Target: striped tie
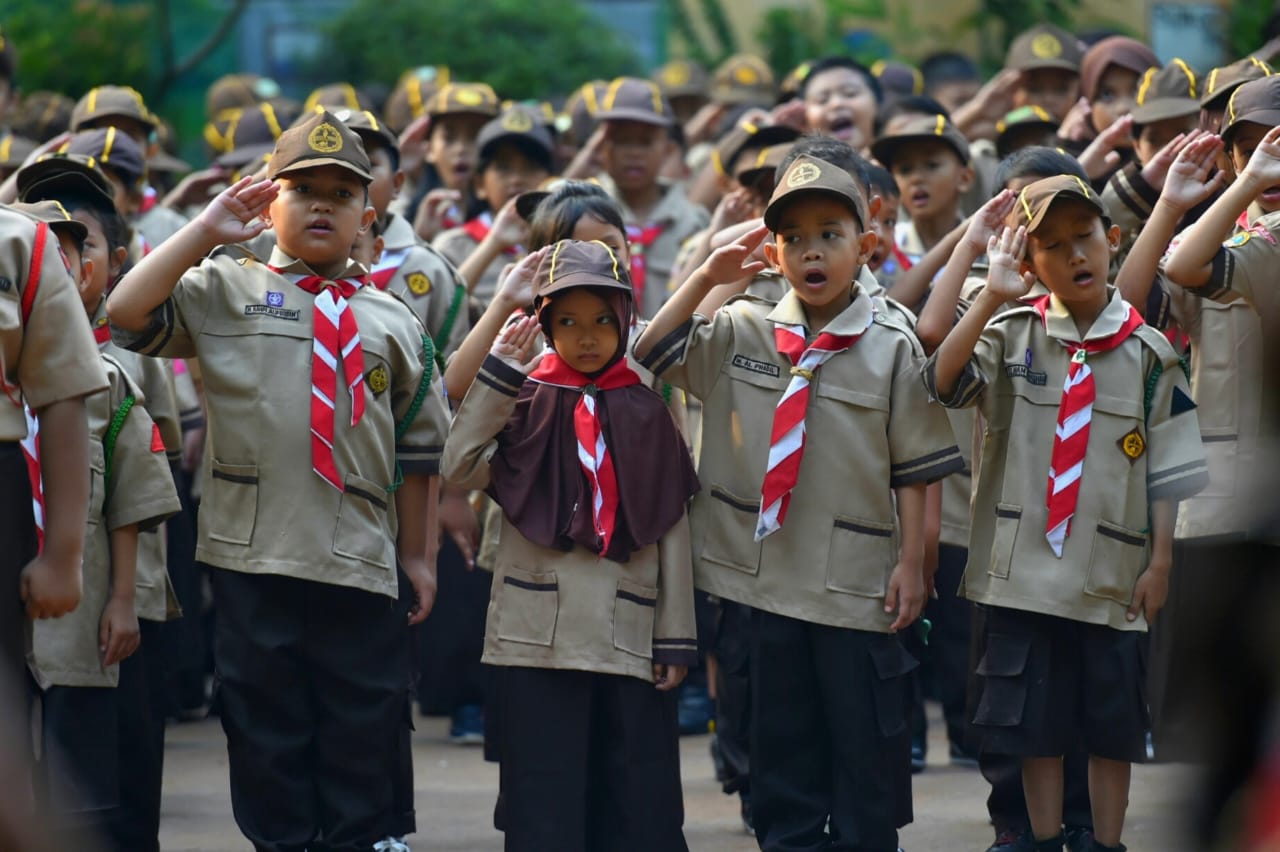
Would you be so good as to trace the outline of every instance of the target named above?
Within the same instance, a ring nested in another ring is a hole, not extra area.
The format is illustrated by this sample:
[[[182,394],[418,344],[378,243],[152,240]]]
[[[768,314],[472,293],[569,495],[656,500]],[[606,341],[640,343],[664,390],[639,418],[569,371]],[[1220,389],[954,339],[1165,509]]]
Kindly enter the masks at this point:
[[[583,391],[574,411],[574,428],[579,459],[592,491],[592,510],[593,526],[601,541],[600,554],[606,553],[614,533],[618,503],[617,480],[611,456],[608,450],[597,410],[596,385],[588,385]]]
[[[1087,358],[1117,348],[1144,322],[1136,310],[1128,305],[1128,313],[1119,330],[1108,337],[1079,343],[1062,342],[1071,358],[1059,408],[1050,465],[1047,493],[1048,519],[1046,529],[1046,538],[1055,555],[1060,558],[1078,502],[1081,476],[1088,444],[1093,404],[1096,399],[1096,384]],[[1050,297],[1044,296],[1034,304],[1046,324]]]
[[[296,286],[314,295],[313,330],[312,383],[310,423],[313,469],[320,477],[340,491],[344,490],[343,482],[337,470],[333,450],[335,435],[335,401],[337,393],[337,369],[340,360],[351,398],[351,427],[355,426],[362,418],[365,408],[364,359],[356,318],[348,301],[363,283],[355,279],[330,280],[316,275],[308,276],[285,274]]]
[[[833,356],[850,348],[858,341],[867,328],[855,335],[819,334],[814,343],[806,348],[806,329],[799,325],[793,326],[777,325],[774,330],[776,347],[792,364],[790,381],[776,408],[772,427],[768,461],[762,489],[762,498],[755,539],[760,541],[780,529],[785,521],[792,491],[797,483],[806,440],[805,420],[810,393],[810,386],[817,370]],[[865,327],[870,327],[872,316]]]
[[[635,302],[638,312],[644,312],[644,296],[647,283],[647,253],[649,249],[664,232],[664,224],[657,223],[642,227],[628,226],[626,230],[630,253],[630,263],[629,270]]]
[[[44,512],[44,500],[39,438],[39,420],[29,407],[24,405],[27,428],[27,435],[20,443],[26,464],[32,495],[32,507],[37,536],[38,550],[43,550],[45,529]]]

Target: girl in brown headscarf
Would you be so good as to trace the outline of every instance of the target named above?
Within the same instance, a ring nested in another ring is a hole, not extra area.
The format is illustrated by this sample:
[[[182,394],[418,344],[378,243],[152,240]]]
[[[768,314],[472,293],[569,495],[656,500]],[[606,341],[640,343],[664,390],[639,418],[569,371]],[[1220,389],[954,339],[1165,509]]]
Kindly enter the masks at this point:
[[[698,484],[687,449],[660,396],[644,386],[625,360],[633,299],[626,266],[605,244],[564,241],[541,256],[534,284],[536,315],[506,327],[459,409],[445,452],[443,475],[462,488],[485,488],[503,510],[502,529],[487,622],[484,661],[501,668],[501,789],[498,814],[509,850],[579,850],[605,848],[684,850],[674,690],[696,658],[691,565],[686,507]],[[540,328],[551,348],[526,367],[524,363]]]

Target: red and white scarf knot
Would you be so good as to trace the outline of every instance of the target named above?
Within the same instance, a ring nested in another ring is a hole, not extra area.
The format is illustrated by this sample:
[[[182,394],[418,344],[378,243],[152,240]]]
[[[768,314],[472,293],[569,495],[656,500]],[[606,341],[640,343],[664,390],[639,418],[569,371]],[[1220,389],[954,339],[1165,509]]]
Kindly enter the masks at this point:
[[[792,492],[796,485],[806,442],[806,416],[811,384],[819,368],[834,356],[852,347],[867,330],[851,335],[819,334],[812,344],[806,347],[806,330],[804,326],[776,325],[774,332],[777,350],[788,358],[792,365],[790,382],[776,408],[771,432],[769,453],[755,538],[760,541],[780,529],[785,521]]]
[[[1063,342],[1071,358],[1058,413],[1048,479],[1046,538],[1055,555],[1061,558],[1078,502],[1094,404],[1097,395],[1095,379],[1087,358],[1118,348],[1143,322],[1141,316],[1130,306],[1126,317],[1118,331],[1106,337],[1081,343]],[[1034,304],[1046,323],[1049,300],[1047,295]]]

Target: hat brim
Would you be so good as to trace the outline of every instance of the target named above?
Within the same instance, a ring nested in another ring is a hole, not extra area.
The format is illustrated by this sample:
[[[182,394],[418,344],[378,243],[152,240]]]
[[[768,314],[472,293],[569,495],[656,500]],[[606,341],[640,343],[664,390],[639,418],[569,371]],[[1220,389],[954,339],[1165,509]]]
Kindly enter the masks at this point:
[[[670,128],[674,122],[670,117],[662,116],[654,112],[637,109],[615,109],[611,110],[598,112],[594,117],[597,122],[608,121],[630,121],[643,123]]]
[[[147,163],[149,171],[159,173],[181,173],[193,171],[192,166],[186,162],[165,152],[161,152],[148,159]]]
[[[17,172],[17,187],[20,201],[32,202],[53,198],[60,191],[85,191],[102,198],[114,206],[114,189],[104,176],[96,174],[73,161],[61,158],[54,158],[30,164]]]
[[[326,166],[336,166],[346,170],[356,175],[366,183],[372,182],[372,177],[368,172],[359,168],[348,161],[332,157],[307,157],[277,168],[268,168],[268,178],[273,179],[299,171]]]
[[[260,157],[270,154],[274,149],[274,145],[268,144],[245,145],[220,155],[211,163],[217,167],[233,171]]]
[[[41,215],[35,210],[36,203],[19,202],[10,206],[15,210],[37,221],[45,223],[56,232],[61,231],[69,232],[82,243],[88,236],[88,227],[80,220]]]
[[[753,90],[723,88],[714,90],[709,99],[717,103],[731,106],[748,105],[766,107],[774,105],[776,95],[772,92]]]
[[[1097,212],[1099,216],[1105,220],[1110,221],[1108,212],[1100,200],[1071,189],[1061,189],[1056,192],[1037,210],[1032,218],[1025,226],[1027,234],[1031,234],[1042,224],[1044,219],[1055,203],[1064,200],[1074,200],[1084,203]]]
[[[1047,69],[1068,71],[1080,75],[1080,63],[1060,58],[1056,59],[1052,58],[1041,59],[1032,58],[1025,61],[1008,66],[1011,70],[1024,71]]]
[[[1224,124],[1221,133],[1222,137],[1227,137],[1231,134],[1243,123],[1254,123],[1263,125],[1269,128],[1280,125],[1280,109],[1268,109],[1266,110],[1257,110],[1241,114],[1228,124]]]
[[[796,189],[781,195],[770,202],[763,215],[763,221],[771,233],[777,233],[777,220],[784,207],[804,196],[822,194],[837,200],[846,205],[858,220],[860,228],[865,231],[867,226],[865,214],[850,197],[839,191],[820,186],[811,186]]]
[[[538,292],[535,299],[535,306],[540,305],[543,300],[564,290],[579,287],[593,287],[614,289],[622,291],[634,297],[634,291],[629,281],[617,279],[609,276],[581,271],[576,271],[557,276],[553,283]],[[629,274],[624,265],[619,265],[621,275]]]
[[[536,210],[543,200],[550,196],[551,192],[543,190],[536,190],[523,193],[516,197],[515,206],[518,215],[526,222],[530,222]]]
[[[894,148],[904,143],[916,141],[939,141],[955,152],[966,167],[970,162],[970,154],[966,146],[963,150],[956,141],[948,136],[934,133],[918,133],[895,135],[881,138],[872,142],[871,147],[872,155],[887,169],[891,169]]]
[[[536,147],[546,155],[549,161],[554,158],[553,142],[548,138],[542,138],[537,133],[526,132],[506,131],[485,140],[482,145],[478,146],[477,151],[481,159],[485,158],[489,151],[501,142],[509,140],[522,140]]]
[[[1201,108],[1197,100],[1189,98],[1168,97],[1154,99],[1134,108],[1130,114],[1135,125],[1145,125],[1164,120],[1198,115]]]

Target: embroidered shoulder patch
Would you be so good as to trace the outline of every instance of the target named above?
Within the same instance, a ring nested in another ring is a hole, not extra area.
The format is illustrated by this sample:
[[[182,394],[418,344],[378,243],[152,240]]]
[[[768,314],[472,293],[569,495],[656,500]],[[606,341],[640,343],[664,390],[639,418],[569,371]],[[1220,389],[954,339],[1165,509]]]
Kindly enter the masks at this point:
[[[1173,417],[1197,409],[1196,403],[1180,388],[1175,387],[1173,391],[1171,406],[1170,417]]]
[[[389,377],[385,366],[379,365],[371,370],[366,376],[366,380],[369,387],[375,395],[379,395],[385,391],[389,385]]]
[[[429,278],[425,273],[419,272],[409,273],[406,279],[406,283],[409,290],[415,295],[421,296],[429,294],[432,288],[432,284]]]
[[[1139,431],[1135,428],[1125,435],[1118,441],[1118,445],[1125,456],[1129,459],[1132,464],[1144,454],[1146,449],[1145,440]]]
[[[1244,245],[1249,241],[1251,232],[1247,230],[1236,234],[1222,244],[1228,248],[1236,248]]]

